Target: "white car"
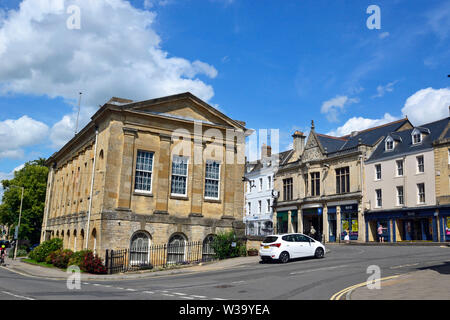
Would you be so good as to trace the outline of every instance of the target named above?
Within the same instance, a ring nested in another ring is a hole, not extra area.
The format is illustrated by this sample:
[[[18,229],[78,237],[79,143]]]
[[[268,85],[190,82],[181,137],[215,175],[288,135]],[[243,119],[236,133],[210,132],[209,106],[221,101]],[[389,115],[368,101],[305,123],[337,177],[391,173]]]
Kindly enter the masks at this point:
[[[310,257],[323,258],[325,254],[325,246],[320,242],[300,233],[291,233],[293,234],[273,235],[267,236],[261,244],[259,253],[262,261],[280,260],[282,263],[286,263],[291,259],[306,257]]]

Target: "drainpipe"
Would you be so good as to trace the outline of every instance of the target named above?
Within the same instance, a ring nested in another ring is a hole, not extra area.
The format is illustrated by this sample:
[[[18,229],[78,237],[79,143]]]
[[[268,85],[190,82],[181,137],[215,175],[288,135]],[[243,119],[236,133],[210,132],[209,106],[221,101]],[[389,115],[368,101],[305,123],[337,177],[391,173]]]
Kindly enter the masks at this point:
[[[90,222],[92,206],[93,193],[94,185],[95,172],[96,162],[97,149],[98,133],[98,128],[96,125],[95,132],[95,136],[94,157],[92,170],[91,183],[90,195],[87,222],[86,239],[85,244],[85,248],[87,251],[88,247],[90,232]]]

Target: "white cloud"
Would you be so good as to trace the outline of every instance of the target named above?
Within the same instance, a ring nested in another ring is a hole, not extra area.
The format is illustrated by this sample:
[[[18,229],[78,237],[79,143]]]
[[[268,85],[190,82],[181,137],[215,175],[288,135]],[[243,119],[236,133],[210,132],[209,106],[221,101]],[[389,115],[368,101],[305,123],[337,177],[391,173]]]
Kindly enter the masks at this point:
[[[1,183],[2,180],[9,180],[13,178],[14,176],[14,172],[17,171],[21,170],[24,166],[24,163],[13,170],[9,173],[0,172],[0,204],[2,201],[3,193],[4,191],[3,186]]]
[[[405,117],[407,115],[409,120],[415,125],[419,125],[441,119],[449,116],[450,96],[450,88],[435,89],[429,88],[419,90],[407,99],[403,108],[402,109],[402,113]]]
[[[108,100],[112,95],[137,100],[144,100],[189,91],[206,101],[210,100],[215,93],[212,87],[198,77],[203,75],[209,78],[215,78],[218,72],[213,66],[201,61],[190,61],[183,58],[172,56],[161,48],[161,39],[152,27],[156,14],[147,10],[136,9],[126,0],[79,0],[75,2],[60,0],[23,0],[19,8],[0,15],[0,94],[15,93],[33,95],[45,95],[51,98],[62,97],[72,105],[76,105],[79,91],[83,92],[83,107],[91,111]],[[68,139],[62,132],[72,129],[71,120],[74,114],[70,113],[63,118],[52,129],[52,141],[58,145]],[[81,17],[81,30],[71,30],[66,27],[66,20],[71,16],[64,11],[73,3],[80,7]],[[146,1],[147,7],[156,2]],[[158,4],[163,5],[168,1],[159,1]]]
[[[390,34],[389,32],[384,32],[380,34],[379,37],[381,39],[387,38]]]
[[[392,82],[391,82],[385,85],[386,86],[379,85],[377,88],[377,94],[371,97],[374,98],[382,97],[388,92],[392,92],[394,89],[394,85],[398,82],[397,80]]]
[[[394,121],[399,119],[387,113],[385,113],[384,117],[380,119],[372,119],[360,117],[354,117],[349,119],[344,125],[339,127],[335,130],[334,130],[326,134],[333,136],[343,136],[349,134],[354,131],[360,131]]]
[[[350,104],[359,102],[359,98],[349,98],[346,96],[336,96],[336,97],[327,101],[323,102],[322,106],[321,107],[321,113],[326,114],[328,121],[333,122],[337,122],[338,120],[338,114],[343,111],[345,105],[349,105]]]
[[[20,158],[24,156],[24,152],[22,148],[43,142],[47,138],[49,129],[48,126],[27,116],[24,116],[16,120],[9,119],[0,122],[0,158]]]

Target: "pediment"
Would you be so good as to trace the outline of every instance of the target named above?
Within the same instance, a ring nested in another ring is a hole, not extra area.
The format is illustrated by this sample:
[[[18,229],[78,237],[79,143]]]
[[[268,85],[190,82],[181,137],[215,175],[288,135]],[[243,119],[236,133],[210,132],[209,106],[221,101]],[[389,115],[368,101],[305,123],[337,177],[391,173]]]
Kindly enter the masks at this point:
[[[303,153],[302,157],[302,161],[305,162],[316,160],[319,160],[325,158],[324,154],[323,153],[322,147],[319,142],[317,136],[312,132],[311,132],[306,143],[304,152]]]
[[[132,105],[131,110],[164,116],[176,119],[192,121],[200,121],[204,123],[208,123],[233,128],[238,128],[243,129],[244,125],[241,123],[231,119],[205,102],[194,96],[189,94],[190,95],[184,95],[153,100],[145,101]]]

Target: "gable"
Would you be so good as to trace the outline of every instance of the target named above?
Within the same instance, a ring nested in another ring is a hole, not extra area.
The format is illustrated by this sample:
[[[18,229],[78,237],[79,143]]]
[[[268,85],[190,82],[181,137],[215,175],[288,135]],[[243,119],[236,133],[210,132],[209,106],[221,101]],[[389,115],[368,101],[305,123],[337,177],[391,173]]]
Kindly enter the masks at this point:
[[[159,115],[180,119],[192,121],[198,121],[223,126],[235,128],[243,128],[242,124],[238,123],[224,115],[219,111],[208,105],[199,99],[193,99],[188,96],[174,99],[168,99],[164,101],[157,101],[154,104],[152,100],[141,102],[135,105],[132,105],[130,109],[136,111]]]
[[[307,161],[319,160],[325,158],[323,154],[322,148],[319,142],[317,136],[313,133],[312,131],[308,138],[302,157],[302,161],[306,162]]]

